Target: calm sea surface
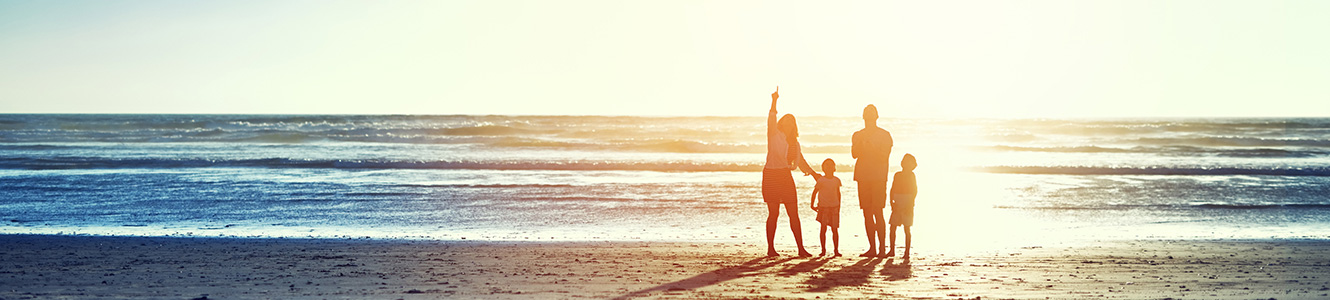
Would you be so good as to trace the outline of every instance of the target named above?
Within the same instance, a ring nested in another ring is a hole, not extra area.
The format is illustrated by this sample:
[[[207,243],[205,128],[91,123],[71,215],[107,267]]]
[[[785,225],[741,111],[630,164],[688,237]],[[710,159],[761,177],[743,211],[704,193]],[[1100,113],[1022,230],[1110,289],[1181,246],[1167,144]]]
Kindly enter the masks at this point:
[[[760,196],[760,172],[765,155],[764,116],[740,117],[192,115],[0,115],[0,233],[214,236],[522,240],[730,240],[761,243],[765,209]],[[884,119],[879,123],[894,135],[893,163],[907,152],[919,157],[916,243],[961,244],[1123,238],[1330,238],[1330,119]],[[849,136],[863,125],[857,118],[800,118],[801,142],[812,165],[828,157],[837,161],[844,182],[843,239],[856,242],[863,233],[849,154]],[[806,201],[814,180],[797,176],[806,239],[815,244],[816,223]],[[779,243],[790,243],[784,215]]]

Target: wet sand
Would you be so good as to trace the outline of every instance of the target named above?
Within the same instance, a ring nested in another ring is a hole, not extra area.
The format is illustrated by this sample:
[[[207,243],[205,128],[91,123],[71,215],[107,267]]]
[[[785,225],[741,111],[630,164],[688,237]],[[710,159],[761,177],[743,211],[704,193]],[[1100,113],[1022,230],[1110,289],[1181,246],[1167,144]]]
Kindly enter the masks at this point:
[[[254,298],[309,299],[375,298],[382,299],[487,298],[505,299],[638,298],[666,299],[725,298],[801,298],[846,299],[864,298],[969,299],[1074,299],[1097,298],[1126,299],[1330,299],[1330,241],[1278,240],[1238,241],[1103,241],[1084,246],[1040,246],[965,255],[931,253],[920,247],[909,263],[895,259],[762,257],[764,247],[750,243],[611,242],[468,242],[113,237],[0,235],[0,299],[164,298],[169,299],[231,299]]]

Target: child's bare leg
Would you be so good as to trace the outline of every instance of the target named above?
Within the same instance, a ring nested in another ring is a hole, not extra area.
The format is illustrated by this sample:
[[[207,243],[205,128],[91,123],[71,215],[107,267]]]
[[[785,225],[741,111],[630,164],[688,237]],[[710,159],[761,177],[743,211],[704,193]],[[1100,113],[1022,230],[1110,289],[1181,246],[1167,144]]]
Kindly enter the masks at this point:
[[[905,235],[905,251],[903,255],[903,258],[908,260],[910,256],[911,244],[912,238],[911,229],[911,225],[905,225],[903,230]]]
[[[820,226],[820,231],[819,238],[821,246],[821,254],[817,255],[819,256],[824,256],[826,253],[826,236],[827,230],[829,226],[823,225],[824,226]]]
[[[863,254],[859,256],[864,257],[869,257],[877,255],[876,249],[877,247],[875,235],[876,223],[872,213],[872,209],[865,209],[863,211],[866,234],[869,244],[868,250]]]
[[[898,226],[899,225],[891,225],[889,230],[890,234],[890,251],[885,255],[889,257],[894,256],[894,251],[896,243],[896,230]]]
[[[842,255],[839,251],[839,237],[838,228],[834,227],[831,228],[831,229],[833,237],[833,243],[835,248],[834,255],[838,257]]]

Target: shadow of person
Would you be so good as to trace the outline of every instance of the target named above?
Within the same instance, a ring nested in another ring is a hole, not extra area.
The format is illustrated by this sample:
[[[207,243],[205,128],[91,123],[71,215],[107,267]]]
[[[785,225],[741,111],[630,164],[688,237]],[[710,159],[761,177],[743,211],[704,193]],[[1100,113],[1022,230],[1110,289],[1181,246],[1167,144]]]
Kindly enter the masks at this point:
[[[811,286],[807,291],[812,292],[825,292],[835,287],[864,285],[869,283],[869,279],[875,267],[883,261],[878,258],[867,258],[859,261],[853,264],[834,271],[817,276],[810,277],[805,283]]]
[[[892,259],[888,259],[886,263],[880,272],[880,274],[886,276],[886,281],[896,281],[905,280],[913,277],[912,272],[912,267],[909,259],[904,259],[898,264],[893,264],[894,258]]]
[[[678,281],[668,283],[618,296],[611,299],[627,299],[645,296],[653,292],[666,291],[676,291],[691,290],[739,278],[758,275],[759,271],[796,259],[792,257],[781,258],[763,257],[750,260],[735,266],[726,267]]]
[[[785,268],[777,272],[777,275],[784,277],[792,276],[801,273],[810,272],[817,269],[831,261],[833,258],[827,257],[828,258],[816,259],[812,259]]]

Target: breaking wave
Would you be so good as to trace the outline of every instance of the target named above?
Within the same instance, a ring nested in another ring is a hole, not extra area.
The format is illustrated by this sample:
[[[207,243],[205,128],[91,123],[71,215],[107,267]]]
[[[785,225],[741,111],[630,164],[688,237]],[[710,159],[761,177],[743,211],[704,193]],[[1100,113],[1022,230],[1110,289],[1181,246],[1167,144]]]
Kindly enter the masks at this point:
[[[1079,166],[989,166],[989,167],[976,168],[981,171],[993,173],[1024,174],[1080,175],[1261,175],[1284,176],[1330,176],[1330,167],[1216,167],[1212,168],[1194,167],[1101,167]]]
[[[146,159],[79,157],[59,157],[55,158],[0,158],[0,169],[50,170],[55,169],[125,169],[144,168],[153,169],[239,167],[262,168],[312,168],[335,169],[453,169],[476,170],[605,170],[678,172],[689,171],[760,171],[763,166],[759,163],[654,162],[620,161],[458,161],[439,160],[435,161],[378,159],[366,160],[327,160],[280,158],[258,159]]]
[[[1162,205],[1109,205],[1087,206],[1017,206],[1003,205],[995,206],[996,208],[1011,209],[1059,210],[1125,210],[1142,209],[1157,210],[1180,209],[1210,209],[1243,210],[1286,209],[1330,209],[1330,204],[1283,203],[1279,204],[1236,204],[1214,203],[1192,203],[1190,204]]]

